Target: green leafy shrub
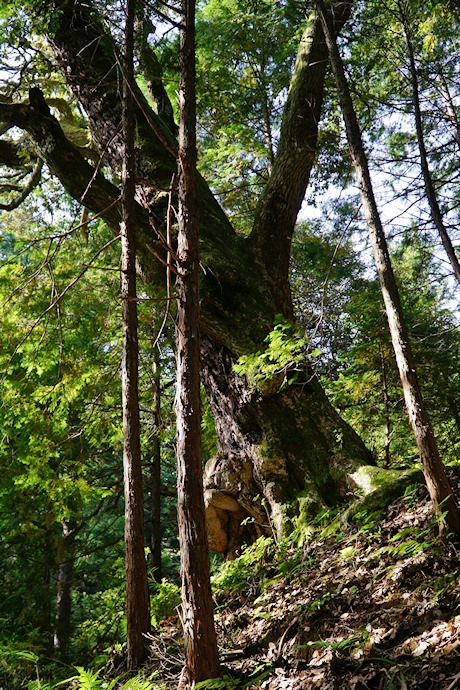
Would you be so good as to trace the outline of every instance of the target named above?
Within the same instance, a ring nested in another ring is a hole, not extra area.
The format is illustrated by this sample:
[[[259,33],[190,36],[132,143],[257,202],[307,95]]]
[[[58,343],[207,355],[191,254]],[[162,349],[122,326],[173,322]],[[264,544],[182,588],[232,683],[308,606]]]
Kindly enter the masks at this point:
[[[181,600],[181,591],[180,586],[170,581],[163,579],[161,583],[156,586],[156,591],[154,595],[151,599],[151,612],[152,626],[157,627],[161,621],[177,613],[177,608],[180,604]]]
[[[279,319],[274,328],[263,341],[267,344],[266,350],[248,355],[242,355],[233,367],[236,373],[247,378],[256,384],[263,384],[271,379],[276,375],[283,374],[283,378],[280,389],[296,380],[296,374],[291,375],[288,381],[287,372],[293,364],[302,362],[305,358],[305,351],[307,344],[307,340],[298,327],[284,320]],[[318,353],[310,353],[311,357]]]
[[[266,557],[274,545],[273,539],[268,537],[261,537],[253,544],[245,547],[242,554],[234,560],[225,562],[218,573],[212,579],[213,588],[236,593],[242,590],[246,585],[248,581],[253,579],[258,576]]]

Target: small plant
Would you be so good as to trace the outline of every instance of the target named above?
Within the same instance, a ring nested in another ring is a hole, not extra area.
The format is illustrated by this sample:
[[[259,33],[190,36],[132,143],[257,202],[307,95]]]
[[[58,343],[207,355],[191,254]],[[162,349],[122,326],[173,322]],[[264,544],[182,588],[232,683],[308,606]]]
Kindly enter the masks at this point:
[[[177,608],[180,604],[181,598],[181,591],[179,586],[174,583],[167,580],[163,579],[161,583],[157,584],[155,593],[151,599],[151,610],[152,626],[157,627],[161,621],[176,614]]]
[[[417,493],[420,485],[416,483],[410,485],[405,488],[404,494],[402,498],[408,510],[417,504],[419,499]]]
[[[271,379],[276,375],[284,374],[280,389],[296,380],[296,374],[287,379],[287,373],[293,364],[298,364],[304,360],[307,340],[295,326],[279,317],[278,321],[273,329],[265,339],[267,346],[264,351],[248,355],[242,355],[234,366],[235,372],[241,376],[245,376],[256,384],[262,384]],[[314,356],[319,353],[315,351],[309,355]]]
[[[223,676],[225,677],[215,679],[211,679],[199,682],[193,687],[197,690],[231,690],[232,688],[236,688],[241,687],[240,682],[227,676]]]
[[[224,563],[219,571],[212,579],[214,588],[236,593],[243,589],[249,579],[253,580],[254,576],[258,574],[258,566],[264,562],[267,554],[273,547],[273,540],[268,537],[260,537],[255,543],[245,548],[242,554],[235,560]]]

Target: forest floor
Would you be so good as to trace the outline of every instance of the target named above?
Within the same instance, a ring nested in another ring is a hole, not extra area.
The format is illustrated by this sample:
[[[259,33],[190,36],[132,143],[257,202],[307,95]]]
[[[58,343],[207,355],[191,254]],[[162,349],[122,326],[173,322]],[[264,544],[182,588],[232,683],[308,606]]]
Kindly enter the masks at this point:
[[[385,689],[452,690],[460,687],[460,542],[442,542],[437,535],[437,528],[425,487],[414,485],[378,515],[360,514],[351,522],[340,523],[340,529],[327,536],[327,530],[317,528],[309,541],[299,548],[270,545],[267,540],[246,551],[240,559],[227,564],[216,578],[216,621],[222,662],[225,668],[226,679],[209,688],[260,688],[264,690],[300,689],[343,690]],[[180,621],[171,617],[152,635],[152,656],[148,665],[149,672],[157,670],[159,686],[175,690],[182,662]],[[460,468],[449,468],[448,473],[456,495],[460,495]]]

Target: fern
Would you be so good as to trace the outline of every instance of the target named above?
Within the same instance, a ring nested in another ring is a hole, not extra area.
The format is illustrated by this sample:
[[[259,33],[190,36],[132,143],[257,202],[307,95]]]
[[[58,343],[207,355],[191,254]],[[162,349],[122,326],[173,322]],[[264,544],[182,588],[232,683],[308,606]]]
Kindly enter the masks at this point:
[[[103,681],[99,677],[99,671],[93,671],[90,669],[85,669],[79,666],[75,667],[79,674],[76,678],[79,683],[76,690],[102,690],[103,686]]]

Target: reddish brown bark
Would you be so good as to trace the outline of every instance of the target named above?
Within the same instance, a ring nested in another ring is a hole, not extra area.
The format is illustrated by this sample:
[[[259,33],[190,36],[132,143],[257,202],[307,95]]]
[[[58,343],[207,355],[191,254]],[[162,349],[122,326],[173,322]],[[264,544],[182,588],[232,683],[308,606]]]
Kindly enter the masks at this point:
[[[150,478],[151,510],[151,564],[153,571],[153,576],[156,582],[160,584],[162,577],[161,546],[161,454],[159,434],[161,422],[161,393],[160,370],[160,359],[158,347],[155,346],[153,368],[154,402],[154,419],[155,429],[152,440],[152,456]]]
[[[214,625],[202,477],[200,391],[199,274],[198,219],[198,184],[196,167],[195,98],[195,51],[194,26],[195,0],[182,0],[182,22],[180,56],[179,106],[180,110],[179,139],[179,212],[177,303],[177,393],[176,400],[177,428],[177,462],[178,518],[181,558],[182,600],[182,615],[186,658],[183,681],[185,685],[217,677],[219,673],[219,662]]]
[[[130,85],[133,81],[133,25],[135,0],[127,0],[127,16],[125,34],[125,56],[123,90],[123,120],[124,152],[122,178],[122,207],[123,219],[121,227],[122,256],[121,261],[121,280],[123,336],[122,371],[123,451],[125,509],[125,561],[126,583],[127,649],[127,664],[130,669],[138,667],[146,657],[148,651],[145,636],[150,630],[149,602],[147,572],[144,545],[144,521],[138,389],[138,327],[136,293],[136,223],[134,198],[135,188],[134,112]]]

